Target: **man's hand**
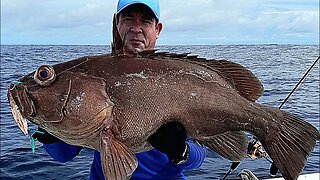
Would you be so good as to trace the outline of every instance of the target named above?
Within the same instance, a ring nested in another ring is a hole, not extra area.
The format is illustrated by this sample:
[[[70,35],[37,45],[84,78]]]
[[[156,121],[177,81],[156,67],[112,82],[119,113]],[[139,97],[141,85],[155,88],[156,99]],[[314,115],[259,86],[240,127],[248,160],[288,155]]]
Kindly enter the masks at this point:
[[[187,159],[188,151],[188,147],[186,143],[187,135],[186,131],[182,124],[178,122],[170,122],[168,123],[163,125],[153,134],[148,138],[149,143],[156,149],[165,154],[166,154],[171,161],[177,164],[181,163],[182,161]]]
[[[44,144],[50,144],[55,143],[60,141],[59,139],[55,137],[50,134],[45,130],[39,127],[38,126],[38,131],[42,132],[44,133],[35,132],[32,136],[33,138],[38,140],[40,142]]]

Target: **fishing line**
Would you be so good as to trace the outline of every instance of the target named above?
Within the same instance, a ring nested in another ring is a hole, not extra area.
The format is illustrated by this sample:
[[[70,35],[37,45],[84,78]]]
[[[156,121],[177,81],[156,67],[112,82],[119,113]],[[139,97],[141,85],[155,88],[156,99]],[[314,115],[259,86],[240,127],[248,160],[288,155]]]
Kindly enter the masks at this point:
[[[35,130],[34,133],[32,133],[31,138],[31,145],[33,155],[35,152],[35,137],[34,139],[33,134],[38,133],[43,134],[44,134],[44,132],[37,130]]]
[[[75,68],[89,61],[90,60],[92,59],[87,58],[87,59],[69,68],[57,74],[57,76],[63,74],[65,72]]]
[[[12,90],[16,87],[16,85],[21,84],[22,84],[22,83],[18,81],[14,81],[10,84],[13,84],[13,87],[9,89]]]
[[[309,69],[308,69],[300,80],[293,89],[288,95],[279,107],[280,110],[281,108],[286,102],[293,93],[298,87],[309,73],[311,70],[319,60],[320,59],[320,55],[314,62]]]

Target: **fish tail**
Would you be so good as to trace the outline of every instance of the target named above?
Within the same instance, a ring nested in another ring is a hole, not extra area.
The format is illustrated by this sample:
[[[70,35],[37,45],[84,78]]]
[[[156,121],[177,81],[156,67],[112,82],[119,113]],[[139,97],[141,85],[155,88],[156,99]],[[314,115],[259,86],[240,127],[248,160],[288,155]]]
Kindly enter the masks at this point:
[[[280,126],[275,128],[276,132],[270,129],[271,132],[269,136],[265,137],[265,139],[261,141],[274,163],[280,170],[284,178],[288,180],[292,180],[297,179],[298,175],[303,169],[306,162],[307,158],[313,149],[316,143],[316,140],[319,139],[320,135],[318,130],[310,124],[304,121],[285,112],[279,110],[269,109],[271,114],[276,115],[277,119],[280,120]]]

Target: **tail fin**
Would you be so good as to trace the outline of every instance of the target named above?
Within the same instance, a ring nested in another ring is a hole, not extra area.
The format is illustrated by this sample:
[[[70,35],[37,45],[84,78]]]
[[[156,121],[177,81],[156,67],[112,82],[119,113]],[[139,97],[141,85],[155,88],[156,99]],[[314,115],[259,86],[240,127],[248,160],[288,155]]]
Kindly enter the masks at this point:
[[[304,121],[285,112],[281,111],[282,117],[279,133],[272,135],[272,137],[265,137],[267,138],[261,141],[274,163],[280,170],[284,178],[288,180],[292,180],[297,179],[298,175],[303,169],[306,162],[307,158],[314,147],[317,139],[319,139],[320,135],[318,130],[310,124]],[[274,109],[269,113],[273,114],[275,113]],[[279,110],[275,111],[278,115]]]

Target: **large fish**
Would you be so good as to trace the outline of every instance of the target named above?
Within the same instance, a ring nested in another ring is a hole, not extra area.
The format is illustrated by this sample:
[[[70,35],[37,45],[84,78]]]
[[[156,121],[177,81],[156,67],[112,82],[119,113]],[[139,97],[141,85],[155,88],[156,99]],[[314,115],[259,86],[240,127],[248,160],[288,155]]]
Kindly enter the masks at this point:
[[[258,137],[275,164],[286,179],[295,179],[302,170],[309,154],[312,150],[319,136],[319,131],[309,123],[276,108],[267,107],[254,102],[264,93],[260,81],[250,71],[238,64],[224,60],[206,60],[190,56],[165,53],[140,53],[138,57],[105,55],[85,57],[51,66],[47,65],[42,65],[35,71],[11,85],[8,91],[8,96],[14,118],[22,131],[27,135],[28,131],[26,119],[67,143],[96,149],[100,152],[104,175],[106,179],[125,179],[130,176],[137,166],[137,160],[133,154],[151,149],[148,139],[161,125],[171,122],[177,122],[184,126],[188,136],[204,144],[224,157],[233,161],[239,161],[245,156],[247,143],[245,134],[241,131],[247,131]]]

